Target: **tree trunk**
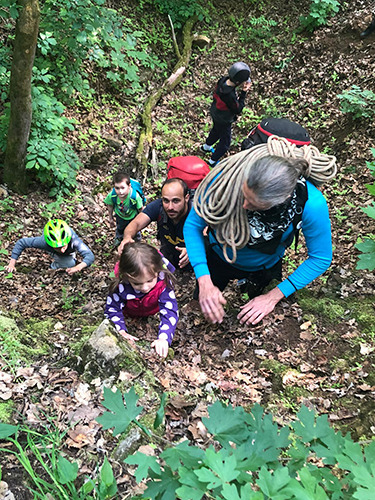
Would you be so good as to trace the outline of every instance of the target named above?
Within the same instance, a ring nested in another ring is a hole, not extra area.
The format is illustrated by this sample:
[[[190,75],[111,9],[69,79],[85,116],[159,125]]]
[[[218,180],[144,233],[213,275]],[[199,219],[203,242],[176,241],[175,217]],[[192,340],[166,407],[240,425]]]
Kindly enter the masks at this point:
[[[32,116],[31,83],[32,71],[38,35],[40,13],[38,0],[16,0],[19,7],[19,17],[17,21],[10,81],[10,118],[4,167],[4,181],[17,192],[24,192],[27,184],[25,165],[25,159],[30,130]]]
[[[165,80],[161,86],[157,89],[146,99],[141,116],[141,127],[138,145],[136,152],[136,158],[140,167],[140,173],[142,178],[146,178],[149,157],[152,146],[152,124],[151,115],[152,111],[162,96],[169,93],[178,85],[182,78],[190,61],[193,37],[192,32],[193,27],[196,21],[196,17],[191,17],[186,23],[183,29],[183,50],[180,57],[173,70],[171,75]]]

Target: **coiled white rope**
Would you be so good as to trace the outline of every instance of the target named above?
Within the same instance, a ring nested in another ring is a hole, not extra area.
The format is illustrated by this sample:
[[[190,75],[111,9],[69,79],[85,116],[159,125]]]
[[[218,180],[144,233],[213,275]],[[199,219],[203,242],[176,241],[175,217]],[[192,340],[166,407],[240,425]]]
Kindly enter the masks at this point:
[[[235,263],[237,256],[237,250],[245,247],[249,240],[249,227],[246,210],[243,209],[244,197],[241,189],[251,166],[257,159],[272,155],[295,158],[304,158],[309,163],[309,170],[306,175],[319,185],[335,177],[337,170],[335,156],[320,153],[316,147],[309,145],[300,148],[283,138],[274,135],[269,137],[267,143],[256,146],[227,158],[222,161],[206,176],[197,189],[194,199],[194,207],[198,215],[214,230],[217,241],[222,245],[225,259],[230,263]],[[227,252],[228,247],[232,249],[233,258],[229,258]]]

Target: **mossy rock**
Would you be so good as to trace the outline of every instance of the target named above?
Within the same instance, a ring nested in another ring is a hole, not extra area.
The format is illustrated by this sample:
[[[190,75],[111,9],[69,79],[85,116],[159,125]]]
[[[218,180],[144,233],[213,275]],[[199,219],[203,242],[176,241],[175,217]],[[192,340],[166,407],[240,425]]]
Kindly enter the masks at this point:
[[[298,299],[298,303],[304,311],[311,313],[320,317],[322,321],[331,325],[352,318],[356,320],[362,334],[372,340],[375,333],[375,313],[373,296],[353,297],[347,297],[343,298],[335,296],[317,296],[309,290],[305,289],[299,291],[297,295]]]
[[[146,370],[146,366],[144,361],[141,356],[131,344],[124,340],[120,340],[115,330],[110,324],[108,320],[104,320],[99,326],[88,340],[82,347],[80,354],[81,359],[78,368],[86,380],[90,381],[94,378],[100,377],[105,379],[111,377],[117,377],[121,371],[126,371],[137,376]]]
[[[33,360],[49,353],[50,349],[50,343],[48,337],[48,333],[53,329],[51,321],[36,321],[24,323],[20,328],[14,319],[0,314],[0,340],[2,347],[3,356],[6,360],[8,364],[13,366],[22,363],[28,365],[32,364]]]
[[[6,401],[0,402],[0,422],[3,423],[13,424],[12,416],[15,408],[15,403],[11,400]]]

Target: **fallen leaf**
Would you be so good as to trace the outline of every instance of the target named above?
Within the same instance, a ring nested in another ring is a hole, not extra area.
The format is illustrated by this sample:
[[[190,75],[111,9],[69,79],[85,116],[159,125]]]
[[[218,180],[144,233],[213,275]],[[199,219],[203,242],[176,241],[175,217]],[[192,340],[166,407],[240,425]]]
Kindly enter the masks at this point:
[[[148,456],[155,456],[155,448],[149,445],[141,445],[138,449],[137,451],[144,454]]]
[[[314,339],[314,335],[309,331],[302,331],[300,334],[300,339],[303,340],[307,340],[309,341]]]
[[[89,385],[86,383],[79,383],[74,393],[74,398],[77,402],[78,404],[85,405],[91,400],[92,396],[92,395],[89,389]]]
[[[76,448],[80,449],[85,446],[94,444],[95,440],[94,438],[98,430],[99,426],[96,426],[93,421],[90,425],[78,425],[68,431],[68,437],[66,441],[67,446]]]
[[[304,322],[304,323],[300,325],[300,329],[306,331],[304,330],[308,330],[312,324],[311,321],[308,321]]]
[[[182,408],[194,406],[196,403],[193,401],[188,401],[181,396],[179,395],[170,398],[168,404],[170,404],[175,408],[180,409]]]
[[[363,355],[367,355],[374,351],[375,347],[369,346],[371,345],[361,343],[360,346],[360,354]]]
[[[207,378],[207,375],[203,372],[202,371],[191,368],[186,368],[184,371],[186,376],[191,382],[196,383],[200,385],[206,382]]]
[[[200,420],[194,421],[188,426],[188,430],[192,433],[194,440],[198,440],[207,439],[207,434],[208,436],[207,430],[203,423]]]
[[[12,375],[9,374],[4,372],[0,372],[0,381],[4,382],[5,383],[11,383],[13,378]]]
[[[34,368],[32,367],[22,367],[17,369],[16,375],[17,379],[19,377],[25,377],[23,378],[31,377],[31,376],[34,372]]]
[[[169,390],[170,388],[170,380],[166,378],[160,378],[159,380],[161,384],[165,389]]]
[[[266,357],[267,351],[268,350],[263,349],[255,349],[254,352],[255,355],[264,357],[265,355]]]
[[[370,385],[363,383],[365,384],[358,385],[357,388],[363,391],[371,391],[375,390],[375,386],[368,386]]]

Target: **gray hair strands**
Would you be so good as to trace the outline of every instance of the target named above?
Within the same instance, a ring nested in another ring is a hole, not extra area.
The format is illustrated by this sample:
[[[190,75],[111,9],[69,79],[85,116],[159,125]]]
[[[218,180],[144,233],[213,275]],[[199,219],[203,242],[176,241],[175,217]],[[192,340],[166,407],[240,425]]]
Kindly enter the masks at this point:
[[[270,136],[267,143],[259,145],[229,157],[222,161],[206,176],[197,189],[194,200],[194,207],[198,215],[204,219],[207,224],[214,229],[217,241],[222,245],[225,259],[230,263],[235,263],[237,256],[237,250],[245,247],[249,239],[249,230],[246,211],[243,207],[244,199],[242,191],[242,186],[249,176],[249,171],[256,160],[272,155],[287,158],[303,159],[307,161],[308,169],[303,175],[317,184],[321,184],[335,177],[337,170],[335,156],[320,153],[316,147],[310,145],[299,148],[285,139],[277,136]],[[233,259],[229,258],[227,251],[228,247],[232,249]]]

